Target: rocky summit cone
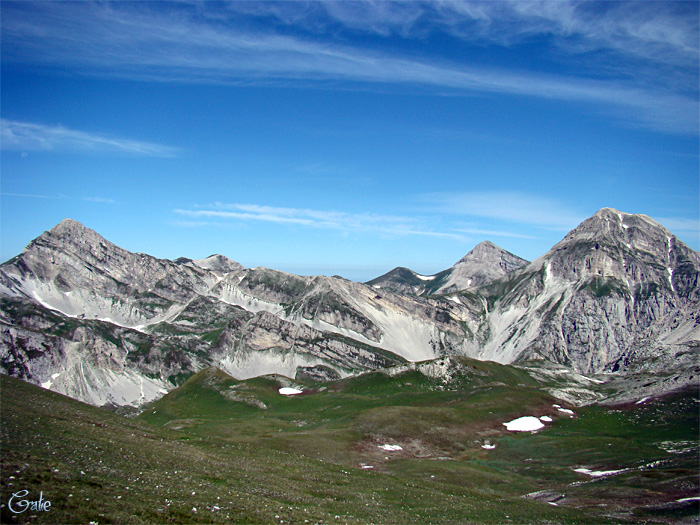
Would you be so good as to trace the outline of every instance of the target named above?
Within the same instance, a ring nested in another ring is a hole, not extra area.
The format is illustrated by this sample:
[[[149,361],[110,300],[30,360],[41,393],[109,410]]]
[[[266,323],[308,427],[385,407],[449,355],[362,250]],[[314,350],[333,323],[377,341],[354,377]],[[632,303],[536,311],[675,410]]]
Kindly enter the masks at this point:
[[[190,261],[201,268],[217,271],[225,274],[229,272],[242,270],[243,266],[239,263],[219,254],[215,254],[203,259]]]
[[[509,252],[488,241],[479,244],[455,264],[449,276],[435,293],[447,293],[471,287],[480,286],[503,277],[527,264],[529,262]]]
[[[444,294],[482,285],[502,277],[528,263],[529,262],[507,251],[488,241],[484,241],[476,246],[452,267],[430,276],[423,276],[405,267],[398,267],[367,283],[378,288],[382,288],[406,294],[423,296]]]
[[[494,304],[489,321],[490,330],[501,334],[487,343],[488,355],[510,355],[510,360],[545,359],[564,364],[582,372],[593,373],[645,366],[662,368],[668,364],[689,365],[694,357],[688,350],[700,340],[700,328],[697,323],[700,257],[659,224],[644,215],[632,215],[607,208],[600,211],[573,230],[545,255],[507,278],[485,287],[482,293],[490,297]]]
[[[545,256],[552,274],[568,280],[577,280],[597,278],[622,284],[633,294],[639,294],[642,288],[654,287],[664,289],[672,294],[687,297],[698,294],[698,269],[700,265],[700,257],[661,225],[647,216],[627,214],[606,207],[573,230]]]

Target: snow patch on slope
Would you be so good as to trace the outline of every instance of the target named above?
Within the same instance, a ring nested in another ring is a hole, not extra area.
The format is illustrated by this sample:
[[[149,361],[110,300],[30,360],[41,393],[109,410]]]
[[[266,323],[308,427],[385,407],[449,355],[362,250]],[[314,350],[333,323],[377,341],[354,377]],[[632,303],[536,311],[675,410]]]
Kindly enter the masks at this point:
[[[530,431],[530,432],[539,430],[545,427],[544,423],[537,418],[533,416],[523,416],[512,421],[504,423],[503,424],[508,431],[515,431],[517,432]]]
[[[303,391],[295,388],[289,387],[283,387],[278,390],[279,394],[287,396],[297,395],[303,393]]]

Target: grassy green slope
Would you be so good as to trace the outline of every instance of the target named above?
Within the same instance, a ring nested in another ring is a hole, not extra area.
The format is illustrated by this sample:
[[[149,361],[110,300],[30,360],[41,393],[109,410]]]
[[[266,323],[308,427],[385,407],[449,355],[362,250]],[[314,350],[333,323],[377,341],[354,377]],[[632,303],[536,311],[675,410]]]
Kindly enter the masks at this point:
[[[265,404],[265,410],[252,408],[250,404],[217,402],[223,409],[215,415],[192,422],[185,430],[192,435],[215,435],[225,439],[250,441],[297,456],[312,457],[353,468],[372,467],[371,472],[429,482],[476,490],[496,501],[522,502],[522,495],[529,494],[541,504],[579,510],[595,519],[673,521],[697,515],[697,501],[678,501],[697,495],[698,425],[698,392],[689,391],[635,405],[575,409],[574,418],[553,405],[565,405],[552,398],[523,369],[465,358],[450,358],[435,363],[449,362],[450,378],[430,377],[414,369],[391,375],[378,371],[324,385],[306,385],[304,395],[285,397],[276,392],[284,382],[265,377],[241,383],[221,375],[222,383],[247,392]],[[187,384],[176,391],[177,403],[165,397],[141,418],[167,425],[166,419],[183,417],[185,409],[202,415],[215,403],[204,401],[201,380]],[[554,421],[538,433],[508,433],[502,423],[525,415],[550,416]],[[585,468],[595,472],[621,471],[615,474],[595,477],[575,470]],[[520,513],[520,521],[537,520],[539,516]],[[380,445],[399,445],[402,450],[387,452]],[[496,449],[485,449],[482,445],[495,445]],[[571,516],[556,518],[566,522]]]
[[[576,514],[516,497],[493,497],[481,488],[467,484],[460,486],[402,475],[384,474],[345,466],[335,462],[281,450],[280,443],[263,436],[244,439],[212,437],[185,431],[176,431],[121,417],[2,375],[2,522],[33,521],[48,523],[138,523],[167,522],[326,523],[502,522],[518,514],[534,521],[574,521]],[[51,511],[13,515],[6,506],[12,492],[27,489],[31,498],[38,498],[39,492],[52,503]],[[289,411],[296,398],[283,398],[280,411]],[[256,387],[264,388],[264,379]]]
[[[674,502],[697,494],[697,392],[626,407],[587,407],[571,418],[552,406],[555,402],[521,369],[460,358],[453,362],[462,365],[449,381],[412,370],[391,376],[376,372],[327,384],[293,383],[306,393],[289,397],[278,394],[278,387],[292,383],[284,377],[264,377],[240,382],[214,368],[202,371],[150,407],[133,421],[2,375],[2,522],[129,523],[173,522],[312,523],[566,523],[644,521],[674,522],[697,513],[693,502]],[[6,506],[12,493],[23,489],[52,501],[51,512],[13,515]],[[523,415],[550,415],[554,421],[538,433],[508,434],[501,423]],[[595,470],[629,469],[617,475],[595,478],[573,471],[581,466]],[[403,447],[390,452],[378,447],[387,443]],[[655,468],[644,468],[657,460],[663,462]],[[490,442],[496,449],[481,448]]]

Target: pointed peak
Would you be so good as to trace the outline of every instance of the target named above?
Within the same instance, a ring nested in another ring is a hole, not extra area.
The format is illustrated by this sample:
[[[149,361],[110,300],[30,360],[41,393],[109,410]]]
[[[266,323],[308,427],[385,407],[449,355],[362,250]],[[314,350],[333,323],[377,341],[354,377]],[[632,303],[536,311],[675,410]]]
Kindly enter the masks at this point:
[[[582,223],[583,224],[591,220],[600,219],[604,219],[608,220],[613,219],[619,222],[627,222],[642,221],[656,227],[665,228],[659,222],[644,214],[637,214],[624,212],[610,207],[606,207],[599,210],[593,215]]]
[[[625,231],[632,227],[646,231],[656,231],[661,232],[665,235],[672,236],[672,234],[662,225],[647,215],[622,212],[616,209],[607,207],[599,210],[568,233],[564,240],[569,240],[582,237],[585,238],[619,237],[623,232],[626,239],[629,235]]]
[[[88,229],[81,223],[73,219],[69,218],[66,218],[61,221],[49,231],[52,233],[60,233],[69,231],[82,230]]]
[[[620,211],[614,208],[610,207],[604,207],[597,211],[592,217],[606,217],[624,215],[630,215]]]
[[[489,241],[483,241],[477,245],[454,265],[468,263],[474,261],[484,261],[489,259],[493,259],[495,263],[505,256],[517,260],[521,260],[523,263],[528,262]]]
[[[239,263],[219,254],[213,254],[203,259],[194,260],[190,261],[200,268],[226,273],[243,269],[243,266]]]
[[[44,233],[39,237],[44,239],[48,238],[73,239],[83,238],[87,236],[103,239],[96,231],[88,228],[78,221],[68,218],[66,218],[51,229]]]
[[[101,245],[112,250],[121,249],[103,237],[95,231],[86,227],[81,222],[68,218],[63,220],[55,226],[49,230],[44,232],[36,238],[31,241],[23,250],[23,254],[34,249],[37,245],[42,246],[51,246],[52,249],[61,250],[66,246],[94,246]]]
[[[469,253],[470,254],[484,253],[491,252],[501,252],[506,251],[495,244],[489,241],[483,241],[476,245]]]

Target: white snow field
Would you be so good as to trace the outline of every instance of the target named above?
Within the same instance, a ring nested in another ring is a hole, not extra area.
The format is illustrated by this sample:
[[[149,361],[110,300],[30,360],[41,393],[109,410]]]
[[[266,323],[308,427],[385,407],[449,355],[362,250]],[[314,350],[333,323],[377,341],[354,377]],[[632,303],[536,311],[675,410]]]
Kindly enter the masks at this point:
[[[546,426],[537,418],[533,416],[524,416],[509,422],[503,423],[509,431],[536,431],[541,429]]]
[[[290,396],[291,395],[297,395],[303,393],[303,392],[304,391],[289,387],[283,387],[279,389],[279,393],[282,395]]]
[[[605,471],[593,471],[587,468],[578,468],[573,471],[580,473],[593,477],[600,477],[614,475],[631,469],[624,469]]]
[[[574,413],[572,410],[563,408],[559,405],[557,404],[553,404],[555,405],[551,405],[555,408],[557,408],[558,411],[566,414],[570,416],[570,417],[574,417]]]
[[[398,445],[384,444],[385,445],[380,445],[377,447],[387,451],[397,451],[402,450],[402,447]]]

